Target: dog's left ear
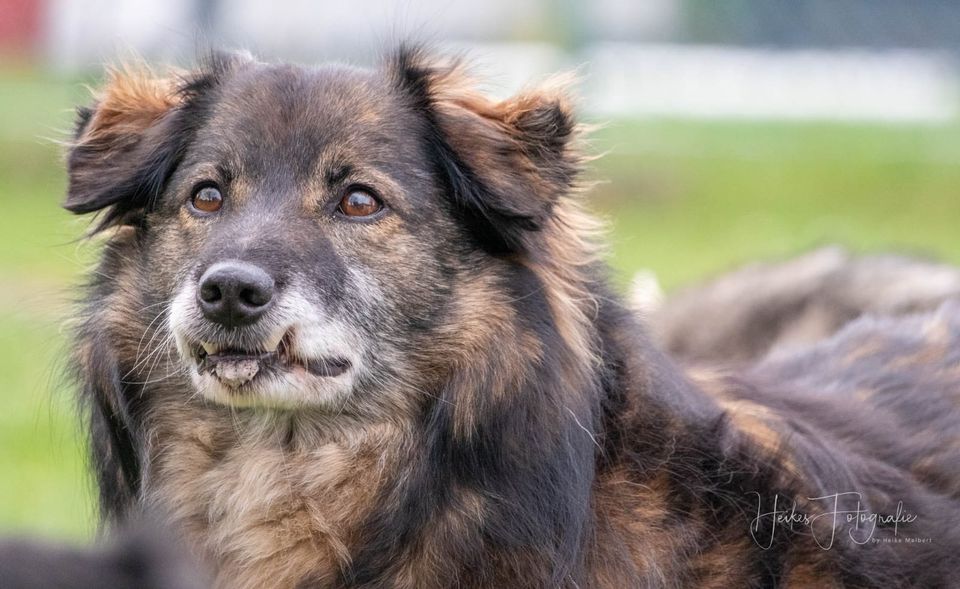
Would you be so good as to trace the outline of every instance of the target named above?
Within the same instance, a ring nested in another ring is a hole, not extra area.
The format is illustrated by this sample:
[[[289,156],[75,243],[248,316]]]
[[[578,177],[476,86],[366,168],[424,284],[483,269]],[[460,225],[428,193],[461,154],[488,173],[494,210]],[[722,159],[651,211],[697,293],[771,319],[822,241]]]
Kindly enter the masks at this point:
[[[460,62],[442,62],[429,58],[421,49],[401,48],[392,65],[398,86],[413,102],[414,108],[425,116],[428,124],[428,144],[458,213],[488,251],[497,254],[519,253],[530,249],[532,236],[548,222],[555,204],[575,187],[583,159],[575,146],[578,130],[570,103],[559,84],[531,90],[501,101],[491,99],[474,89]]]

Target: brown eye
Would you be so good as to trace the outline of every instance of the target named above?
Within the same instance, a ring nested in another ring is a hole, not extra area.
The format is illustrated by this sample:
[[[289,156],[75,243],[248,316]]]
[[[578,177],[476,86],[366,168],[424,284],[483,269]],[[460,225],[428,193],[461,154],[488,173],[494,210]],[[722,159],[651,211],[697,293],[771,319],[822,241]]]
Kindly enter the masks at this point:
[[[356,189],[351,189],[341,200],[338,207],[338,211],[344,215],[352,217],[364,217],[372,215],[380,211],[383,207],[380,201],[374,196],[364,190]]]
[[[191,199],[191,203],[194,209],[203,213],[214,213],[221,209],[223,202],[223,198],[218,188],[214,186],[207,185],[197,189]]]

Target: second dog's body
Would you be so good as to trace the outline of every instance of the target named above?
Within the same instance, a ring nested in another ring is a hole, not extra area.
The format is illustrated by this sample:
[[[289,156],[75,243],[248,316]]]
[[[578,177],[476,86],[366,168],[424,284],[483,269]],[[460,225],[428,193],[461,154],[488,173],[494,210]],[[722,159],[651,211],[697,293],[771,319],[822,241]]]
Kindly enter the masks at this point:
[[[825,339],[851,321],[862,316],[890,317],[935,310],[947,300],[960,300],[960,269],[941,263],[898,255],[854,255],[838,247],[825,247],[781,262],[753,263],[703,283],[684,288],[644,311],[654,337],[670,354],[687,362],[699,364],[742,364],[758,360],[770,351],[796,349]]]

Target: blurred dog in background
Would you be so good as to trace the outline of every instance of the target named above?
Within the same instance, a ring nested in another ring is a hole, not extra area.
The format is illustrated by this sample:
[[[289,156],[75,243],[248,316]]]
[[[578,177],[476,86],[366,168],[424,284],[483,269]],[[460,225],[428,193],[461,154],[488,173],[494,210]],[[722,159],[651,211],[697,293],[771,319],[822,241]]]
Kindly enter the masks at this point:
[[[960,268],[921,258],[890,254],[855,255],[834,245],[783,261],[754,263],[664,296],[650,272],[637,273],[630,296],[631,303],[643,316],[656,340],[675,357],[686,362],[702,364],[740,364],[758,360],[769,352],[808,345],[826,338],[854,319],[862,316],[893,317],[935,309],[947,300],[960,298]]]
[[[127,523],[105,543],[93,548],[82,548],[9,538],[0,541],[0,586],[4,589],[201,589],[209,587],[209,581],[175,536],[158,521],[145,519],[132,523]]]

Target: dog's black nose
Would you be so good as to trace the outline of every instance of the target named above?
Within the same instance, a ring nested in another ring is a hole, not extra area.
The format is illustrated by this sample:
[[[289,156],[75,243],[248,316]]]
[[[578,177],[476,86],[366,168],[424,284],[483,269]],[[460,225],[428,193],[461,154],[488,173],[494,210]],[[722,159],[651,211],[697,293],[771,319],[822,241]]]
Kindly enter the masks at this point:
[[[262,269],[255,265],[239,261],[228,261],[217,263],[208,268],[201,277],[198,284],[198,299],[202,312],[207,319],[229,328],[233,328],[251,324],[258,320],[269,307],[273,299],[275,287],[274,280]]]

